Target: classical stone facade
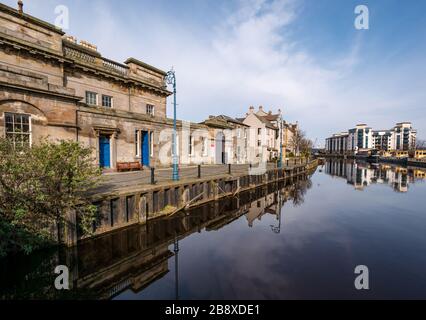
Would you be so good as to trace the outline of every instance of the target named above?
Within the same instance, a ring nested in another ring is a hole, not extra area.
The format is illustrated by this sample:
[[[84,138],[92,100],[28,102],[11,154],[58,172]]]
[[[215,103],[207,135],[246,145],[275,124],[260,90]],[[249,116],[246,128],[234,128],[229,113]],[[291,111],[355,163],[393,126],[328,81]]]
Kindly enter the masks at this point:
[[[166,99],[172,93],[167,90],[164,78],[167,73],[131,57],[122,64],[103,57],[94,46],[82,41],[78,44],[76,38],[68,36],[54,26],[10,7],[0,4],[0,135],[8,137],[17,143],[30,146],[45,137],[52,140],[74,140],[93,148],[94,157],[100,166],[113,171],[119,162],[141,162],[144,166],[151,167],[167,166],[171,164],[171,143],[173,120],[166,118]],[[182,164],[192,164],[196,162],[210,163],[214,162],[210,150],[198,158],[186,157],[188,148],[198,149],[205,140],[191,141],[191,133],[198,130],[210,131],[207,126],[198,124],[188,124],[178,121],[180,158]],[[209,146],[213,138],[209,137]]]

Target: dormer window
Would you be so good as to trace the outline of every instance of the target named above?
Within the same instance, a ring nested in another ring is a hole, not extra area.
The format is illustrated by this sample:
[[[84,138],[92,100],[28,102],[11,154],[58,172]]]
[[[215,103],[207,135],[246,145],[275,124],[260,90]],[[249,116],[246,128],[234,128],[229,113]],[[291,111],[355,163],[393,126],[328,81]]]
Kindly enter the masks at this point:
[[[155,116],[155,106],[150,104],[147,104],[146,107],[146,112],[148,115]]]

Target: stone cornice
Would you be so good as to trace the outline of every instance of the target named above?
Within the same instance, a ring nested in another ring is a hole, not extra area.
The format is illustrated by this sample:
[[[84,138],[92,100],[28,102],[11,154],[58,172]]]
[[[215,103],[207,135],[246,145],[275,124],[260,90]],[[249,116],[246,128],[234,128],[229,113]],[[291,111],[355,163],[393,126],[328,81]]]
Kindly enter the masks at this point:
[[[94,50],[92,50],[90,49],[75,43],[66,39],[62,39],[63,45],[69,47],[70,47],[88,54],[92,56],[101,58],[102,57],[100,53]]]
[[[53,25],[49,23],[32,16],[25,13],[19,13],[18,10],[14,9],[13,8],[8,6],[1,3],[0,4],[0,11],[21,19],[31,23],[62,35],[66,34],[60,29]]]
[[[112,71],[108,68],[103,68],[102,65],[98,65],[90,63],[85,63],[82,61],[65,56],[64,52],[60,52],[36,45],[27,41],[13,37],[3,33],[0,33],[0,46],[7,46],[15,50],[24,51],[31,55],[37,55],[47,59],[55,60],[59,63],[65,63],[65,66],[69,68],[78,68],[84,71],[109,78],[135,86],[138,86],[165,96],[169,96],[173,93],[165,89],[129,76],[128,74],[122,74]],[[98,52],[83,47],[66,40],[63,40],[63,48],[68,47],[88,55],[96,59],[110,63],[124,69],[128,69],[128,66],[113,61],[102,57]],[[132,62],[140,64],[149,69],[160,73],[165,75],[164,71],[157,69],[142,62],[132,58]],[[4,5],[0,5],[0,10],[1,10]],[[12,10],[14,10],[6,6],[4,6]]]
[[[72,61],[70,65],[68,62],[67,68],[76,68],[86,72],[90,72],[94,74],[103,76],[107,78],[111,78],[117,81],[123,82],[126,84],[131,84],[135,86],[139,86],[146,89],[156,92],[165,96],[169,96],[173,94],[173,93],[167,90],[159,88],[143,82],[135,80],[132,78],[130,78],[106,71],[103,69],[93,65],[84,63],[79,61]]]
[[[67,60],[60,52],[54,50],[50,50],[44,47],[38,46],[34,44],[21,39],[18,39],[14,37],[11,37],[3,33],[0,33],[0,45],[6,45],[13,48],[17,50],[24,50],[31,54],[38,54],[44,57],[44,58],[57,60],[57,61],[62,63]]]
[[[142,67],[160,74],[164,76],[168,75],[167,74],[166,72],[150,65],[139,60],[131,57],[125,61],[125,64],[128,64],[133,63]]]
[[[0,45],[5,45],[17,50],[22,50],[32,55],[39,55],[47,59],[52,59],[60,63],[65,63],[68,68],[78,68],[84,71],[91,72],[96,75],[101,75],[107,78],[112,78],[118,81],[124,82],[126,84],[131,84],[135,86],[139,86],[166,96],[172,95],[172,92],[132,78],[112,72],[92,64],[82,62],[78,60],[71,59],[59,54],[55,51],[46,49],[19,39],[13,38],[1,33],[0,34]],[[84,52],[84,49],[78,46],[80,51]],[[91,50],[90,54],[96,57]],[[108,62],[112,60],[104,59]],[[67,40],[67,45],[70,43]]]
[[[144,88],[155,92],[162,95],[167,96],[171,95],[173,93],[165,89],[161,88],[135,78],[131,77],[127,74],[116,72],[110,71],[109,69],[103,68],[101,64],[85,62],[80,59],[75,59],[71,57],[67,57],[67,61],[69,62],[69,67],[73,68],[77,68],[84,71],[89,72],[119,81],[136,86],[140,86]],[[100,59],[97,61],[101,62],[104,61],[116,65],[120,68],[127,70],[129,66],[121,64],[109,59],[104,58],[98,53],[94,51],[73,43],[68,40],[63,41],[64,48],[69,47],[82,53],[88,55],[94,59]]]
[[[38,88],[34,88],[17,84],[14,84],[6,82],[0,81],[0,87],[8,88],[17,90],[31,92],[46,95],[54,97],[58,97],[69,100],[75,101],[79,101],[83,99],[83,97],[80,97],[63,93],[56,92],[44,89]]]
[[[116,117],[136,121],[142,121],[149,122],[153,124],[169,126],[172,127],[173,125],[173,119],[165,118],[160,118],[152,117],[148,115],[120,110],[101,107],[94,106],[90,106],[82,102],[78,102],[78,111],[81,112],[95,114],[110,117]],[[191,128],[200,129],[208,129],[208,126],[202,124],[194,123],[190,123]],[[182,127],[182,121],[178,119],[177,124],[178,127]]]

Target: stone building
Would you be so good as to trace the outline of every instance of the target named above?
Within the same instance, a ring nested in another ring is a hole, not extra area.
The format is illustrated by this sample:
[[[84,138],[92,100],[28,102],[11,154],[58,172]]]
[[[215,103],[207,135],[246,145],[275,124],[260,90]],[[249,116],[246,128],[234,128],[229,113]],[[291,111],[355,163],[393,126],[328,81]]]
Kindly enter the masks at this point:
[[[247,153],[248,154],[248,132],[250,127],[239,120],[223,115],[217,116],[209,116],[209,118],[202,123],[209,127],[214,138],[215,142],[215,147],[214,156],[216,164],[243,164],[248,163]]]
[[[279,136],[279,132],[278,128],[264,117],[256,113],[254,107],[250,107],[249,111],[244,119],[238,119],[250,127],[248,140],[249,144],[248,156],[251,163],[265,163],[272,160],[278,156],[277,139]]]
[[[284,135],[283,143],[283,147],[286,151],[285,155],[288,156],[292,154],[296,156],[299,156],[299,150],[297,150],[296,142],[297,140],[297,136],[299,132],[299,126],[298,122],[294,123],[294,124],[283,121],[283,137]]]
[[[129,58],[123,63],[118,63],[104,57],[98,52],[96,47],[84,41],[77,42],[75,38],[67,35],[55,26],[24,13],[21,8],[17,10],[0,3],[0,136],[6,136],[15,143],[30,147],[34,143],[45,137],[52,140],[73,140],[93,148],[93,155],[100,167],[113,171],[119,162],[139,162],[146,166],[168,166],[171,162],[171,141],[173,121],[166,117],[166,99],[172,94],[167,89],[164,79],[165,72],[134,58]],[[180,154],[182,164],[192,164],[194,159],[185,157],[187,149],[196,149],[205,142],[191,141],[191,132],[199,129],[208,130],[208,126],[197,124],[188,124],[178,121]],[[207,162],[211,161],[207,152],[201,160]]]

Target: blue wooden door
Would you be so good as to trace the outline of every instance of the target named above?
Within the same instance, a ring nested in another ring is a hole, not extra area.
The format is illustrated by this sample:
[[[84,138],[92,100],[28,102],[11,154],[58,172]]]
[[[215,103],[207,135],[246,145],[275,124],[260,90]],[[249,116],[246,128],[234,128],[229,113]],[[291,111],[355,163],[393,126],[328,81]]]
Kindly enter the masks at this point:
[[[148,167],[150,166],[150,137],[149,132],[145,131],[142,131],[142,153],[141,151],[142,157],[142,165]]]
[[[100,156],[99,154],[100,163],[100,167],[103,168],[110,168],[111,164],[110,163],[110,138],[107,136],[100,136],[99,144]]]

